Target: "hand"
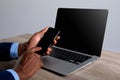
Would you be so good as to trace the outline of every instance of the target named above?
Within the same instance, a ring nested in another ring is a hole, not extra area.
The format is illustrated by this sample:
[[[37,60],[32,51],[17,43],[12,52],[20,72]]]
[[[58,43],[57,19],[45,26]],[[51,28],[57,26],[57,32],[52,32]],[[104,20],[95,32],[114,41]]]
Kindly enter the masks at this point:
[[[20,56],[26,49],[30,49],[37,46],[38,42],[40,41],[42,37],[48,29],[48,27],[44,28],[44,29],[40,31],[35,33],[29,40],[28,42],[20,44],[19,47],[18,51],[19,55]],[[60,36],[57,36],[55,40],[53,41],[53,45],[57,44],[57,42],[60,38]],[[46,51],[47,55],[48,53],[49,55],[52,50],[52,48],[47,48],[49,49]]]
[[[42,30],[38,32],[37,32],[29,39],[27,49],[29,49],[37,46],[38,42],[40,41],[42,37],[48,29],[48,27],[47,27]]]
[[[40,69],[43,65],[42,61],[41,60],[41,56],[35,53],[37,51],[41,50],[41,48],[37,47],[33,48],[32,48],[28,50],[25,52],[24,53],[21,57],[20,63],[14,68],[14,69],[18,74],[20,78],[20,80],[25,80],[29,78],[34,74],[35,74],[36,71]]]

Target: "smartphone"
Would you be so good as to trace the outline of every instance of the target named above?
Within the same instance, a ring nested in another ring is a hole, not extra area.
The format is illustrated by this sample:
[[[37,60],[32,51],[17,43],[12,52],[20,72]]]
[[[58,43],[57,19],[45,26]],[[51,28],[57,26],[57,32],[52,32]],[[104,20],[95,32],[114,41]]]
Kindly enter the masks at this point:
[[[38,47],[42,47],[43,48],[39,51],[37,51],[38,54],[43,56],[47,55],[45,54],[46,52],[48,47],[52,47],[53,40],[59,35],[60,31],[59,30],[55,28],[49,27],[47,31],[43,36],[42,38],[37,45]]]

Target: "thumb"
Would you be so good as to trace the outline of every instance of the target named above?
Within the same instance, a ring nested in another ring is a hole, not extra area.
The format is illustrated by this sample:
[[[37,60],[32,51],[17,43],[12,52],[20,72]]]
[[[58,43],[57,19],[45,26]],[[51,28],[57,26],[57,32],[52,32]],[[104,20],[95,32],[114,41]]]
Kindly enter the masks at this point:
[[[45,28],[38,32],[38,34],[43,35],[47,32],[48,28],[47,26],[46,28]]]

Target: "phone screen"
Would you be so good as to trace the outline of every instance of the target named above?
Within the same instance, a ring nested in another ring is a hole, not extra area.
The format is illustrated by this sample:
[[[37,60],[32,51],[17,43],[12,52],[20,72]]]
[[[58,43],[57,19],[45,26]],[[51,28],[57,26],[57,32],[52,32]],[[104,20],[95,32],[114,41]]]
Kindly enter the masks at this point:
[[[44,56],[47,50],[47,48],[52,46],[53,41],[60,32],[59,30],[51,27],[49,27],[47,31],[39,42],[37,46],[42,47],[42,50],[38,51],[37,53],[43,56]]]

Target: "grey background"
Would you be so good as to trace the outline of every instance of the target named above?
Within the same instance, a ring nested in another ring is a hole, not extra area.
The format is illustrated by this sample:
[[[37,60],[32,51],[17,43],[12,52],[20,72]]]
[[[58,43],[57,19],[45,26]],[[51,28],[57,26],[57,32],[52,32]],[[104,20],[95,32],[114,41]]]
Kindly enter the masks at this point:
[[[97,8],[99,9],[104,8],[109,10],[108,20],[107,23],[107,27],[104,41],[103,48],[103,49],[115,52],[120,53],[120,8],[119,10],[120,5],[120,1],[118,0],[0,0],[0,38],[5,38],[22,34],[29,33],[33,34],[34,33],[42,29],[46,26],[50,26],[54,27],[56,16],[57,8],[60,7],[64,7],[81,8]]]

